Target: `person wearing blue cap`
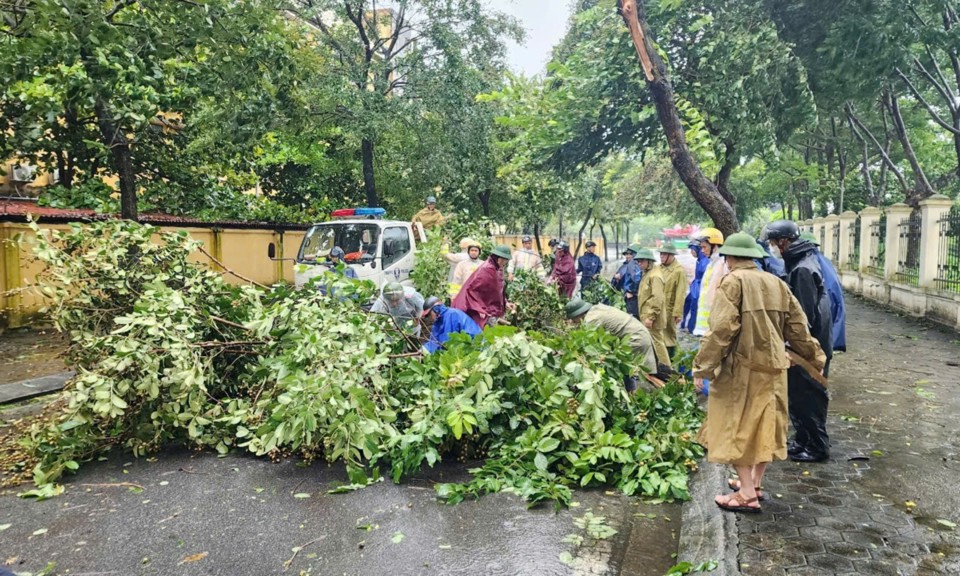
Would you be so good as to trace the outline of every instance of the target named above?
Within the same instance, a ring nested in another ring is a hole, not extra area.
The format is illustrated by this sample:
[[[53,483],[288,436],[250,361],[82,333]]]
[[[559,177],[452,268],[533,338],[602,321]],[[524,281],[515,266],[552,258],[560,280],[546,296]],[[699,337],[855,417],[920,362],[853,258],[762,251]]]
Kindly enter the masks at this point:
[[[426,207],[417,212],[412,219],[412,223],[420,222],[426,230],[439,226],[441,226],[445,223],[445,219],[436,206],[437,201],[436,197],[431,195],[426,198]]]

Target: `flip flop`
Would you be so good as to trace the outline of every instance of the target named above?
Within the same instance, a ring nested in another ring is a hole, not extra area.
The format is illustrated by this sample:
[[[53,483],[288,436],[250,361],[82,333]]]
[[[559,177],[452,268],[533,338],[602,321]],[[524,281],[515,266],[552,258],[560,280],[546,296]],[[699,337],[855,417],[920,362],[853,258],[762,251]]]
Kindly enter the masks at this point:
[[[726,511],[729,511],[737,513],[761,513],[762,509],[760,506],[754,507],[748,505],[759,501],[759,499],[755,497],[750,499],[743,499],[739,492],[734,492],[726,504],[714,501],[718,507]]]
[[[727,483],[729,488],[734,492],[738,492],[740,489],[740,480],[737,478],[729,478]],[[756,491],[759,501],[766,501],[767,499],[761,488],[757,486]]]

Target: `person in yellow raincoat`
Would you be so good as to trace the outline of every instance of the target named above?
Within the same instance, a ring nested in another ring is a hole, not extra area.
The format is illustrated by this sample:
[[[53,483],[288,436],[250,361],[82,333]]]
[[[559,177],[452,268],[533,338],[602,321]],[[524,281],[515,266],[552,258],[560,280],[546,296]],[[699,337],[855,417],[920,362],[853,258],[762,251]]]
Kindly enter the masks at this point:
[[[676,259],[677,251],[673,245],[668,244],[659,249],[660,255],[661,269],[664,276],[664,289],[665,295],[666,321],[664,332],[664,339],[667,352],[672,359],[677,345],[677,330],[682,317],[688,287],[686,274],[682,266]]]
[[[650,333],[658,365],[671,366],[671,361],[664,340],[664,332],[667,320],[667,305],[665,301],[664,280],[661,268],[656,265],[654,252],[649,249],[639,249],[635,258],[642,271],[642,276],[637,297],[639,313],[639,318]]]
[[[436,206],[436,197],[432,196],[426,197],[426,207],[417,212],[412,219],[412,223],[420,222],[426,230],[445,224],[445,219]]]
[[[702,390],[703,379],[711,379],[706,418],[697,440],[707,448],[707,461],[733,465],[740,479],[729,483],[736,492],[716,496],[715,502],[721,509],[737,512],[760,512],[763,495],[759,490],[766,467],[770,462],[787,458],[787,369],[791,366],[786,354],[786,346],[820,371],[826,363],[826,357],[818,342],[810,335],[805,314],[787,284],[774,276],[757,269],[753,259],[763,255],[752,237],[741,232],[730,236],[719,252],[726,258],[729,272],[720,282],[713,302],[708,331],[703,337],[693,367],[694,385]]]

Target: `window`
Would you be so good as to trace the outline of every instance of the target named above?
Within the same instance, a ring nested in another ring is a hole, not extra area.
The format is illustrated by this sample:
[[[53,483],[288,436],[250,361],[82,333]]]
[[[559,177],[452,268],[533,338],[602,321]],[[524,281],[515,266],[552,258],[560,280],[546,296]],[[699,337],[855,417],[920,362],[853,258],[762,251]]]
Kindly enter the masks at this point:
[[[393,227],[385,229],[383,236],[383,256],[382,260],[383,268],[385,269],[402,259],[410,252],[411,248],[410,236],[408,230],[403,227]]]
[[[379,238],[379,226],[371,224],[332,223],[315,226],[310,229],[306,235],[302,244],[298,261],[311,263],[321,261],[327,257],[334,246],[339,246],[346,254],[345,261],[350,262],[367,263],[373,261],[376,254],[376,249]]]

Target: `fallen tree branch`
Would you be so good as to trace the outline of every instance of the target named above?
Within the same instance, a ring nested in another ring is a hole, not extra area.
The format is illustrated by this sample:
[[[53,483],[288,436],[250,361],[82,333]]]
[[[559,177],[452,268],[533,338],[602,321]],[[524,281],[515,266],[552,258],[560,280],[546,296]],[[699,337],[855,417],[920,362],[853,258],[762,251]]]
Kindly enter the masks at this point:
[[[207,251],[203,246],[199,246],[199,251],[209,258],[226,273],[234,276],[244,281],[266,290],[270,288],[238,273],[228,268],[219,260]]]

